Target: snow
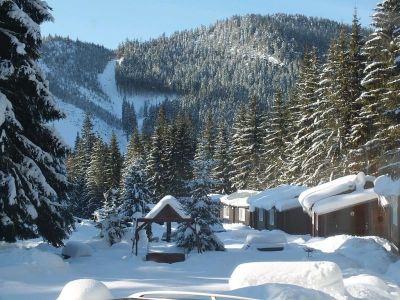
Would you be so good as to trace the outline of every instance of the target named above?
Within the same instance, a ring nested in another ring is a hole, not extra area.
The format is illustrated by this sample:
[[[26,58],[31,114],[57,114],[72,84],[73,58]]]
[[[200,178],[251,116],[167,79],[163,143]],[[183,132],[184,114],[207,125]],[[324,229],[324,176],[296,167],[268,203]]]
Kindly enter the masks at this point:
[[[145,217],[146,218],[153,218],[157,216],[167,205],[171,206],[182,218],[191,218],[186,213],[179,202],[173,196],[167,195],[158,202]]]
[[[70,282],[66,284],[62,291],[57,300],[109,300],[113,298],[110,292],[106,286],[102,282],[90,279],[81,279],[75,280]]]
[[[315,203],[312,209],[313,212],[319,215],[321,214],[325,214],[345,208],[361,204],[370,201],[378,199],[378,195],[371,189],[360,191],[356,191],[352,193],[333,196],[322,200]]]
[[[301,206],[297,198],[302,192],[306,190],[306,187],[301,186],[289,185],[282,185],[275,188],[267,189],[249,198],[250,209],[252,212],[256,208],[262,208],[266,210],[269,210],[275,207],[280,211],[283,211],[299,207]]]
[[[400,282],[400,260],[388,252],[389,246],[387,241],[374,237],[357,237],[342,235],[326,238],[311,238],[306,235],[286,235],[287,245],[283,251],[266,252],[247,250],[242,250],[248,235],[257,231],[241,224],[224,224],[225,231],[216,234],[224,244],[227,251],[221,252],[207,252],[200,254],[194,251],[189,254],[184,262],[172,264],[161,264],[143,261],[143,257],[132,255],[132,241],[133,231],[131,227],[121,241],[111,247],[98,236],[99,230],[92,221],[84,220],[76,224],[76,229],[65,243],[76,240],[92,247],[92,256],[72,258],[64,261],[60,258],[62,249],[55,248],[39,239],[35,239],[10,243],[0,242],[0,299],[13,300],[17,299],[44,300],[53,300],[57,298],[66,284],[74,280],[85,278],[101,281],[111,292],[115,298],[122,298],[135,293],[156,290],[172,290],[216,293],[245,296],[257,299],[331,299],[321,290],[310,289],[305,286],[299,286],[303,279],[293,284],[287,281],[281,284],[264,284],[230,291],[229,279],[235,268],[239,265],[247,263],[261,264],[266,263],[276,263],[276,270],[283,272],[286,266],[303,262],[332,262],[341,268],[344,285],[344,297],[333,297],[339,299],[353,299],[350,295],[359,295],[359,299],[383,299],[389,294],[391,299],[399,299],[398,289]],[[154,224],[152,233],[161,235],[165,230],[165,226]],[[314,248],[309,258],[303,247]],[[382,297],[368,297],[368,295],[383,295]],[[373,289],[378,294],[372,294]]]
[[[221,202],[227,205],[228,205],[236,207],[249,207],[249,203],[248,201],[250,197],[259,193],[258,191],[248,190],[238,190],[238,191],[229,195],[225,195],[220,198]]]
[[[229,285],[231,289],[236,289],[251,286],[257,286],[263,284],[270,283],[291,284],[312,289],[320,290],[334,296],[338,296],[343,295],[345,290],[341,270],[336,263],[325,261],[303,262],[296,262],[278,261],[276,262],[268,262],[246,263],[238,265],[233,272],[229,280]]]
[[[65,245],[62,250],[62,255],[67,258],[83,257],[92,255],[92,249],[86,244],[82,242],[76,241],[70,241],[65,244]]]
[[[376,178],[372,176],[367,176],[361,172],[356,175],[348,175],[308,189],[300,194],[299,201],[304,210],[308,211],[309,213],[318,211],[320,213],[325,213],[330,212],[377,198],[377,195],[371,190],[364,190],[364,187],[367,181],[372,181]]]
[[[254,232],[251,233],[247,235],[244,247],[244,249],[247,249],[251,247],[256,249],[261,248],[268,248],[285,247],[287,243],[287,241],[286,237],[284,233],[278,230],[274,230],[272,231],[263,231],[254,233]]]
[[[400,197],[400,179],[396,180],[391,179],[390,177],[386,175],[382,175],[377,178],[376,179],[374,183],[374,191],[381,197],[383,201],[380,201],[384,204],[388,204],[392,201],[396,201],[397,199],[396,198]]]

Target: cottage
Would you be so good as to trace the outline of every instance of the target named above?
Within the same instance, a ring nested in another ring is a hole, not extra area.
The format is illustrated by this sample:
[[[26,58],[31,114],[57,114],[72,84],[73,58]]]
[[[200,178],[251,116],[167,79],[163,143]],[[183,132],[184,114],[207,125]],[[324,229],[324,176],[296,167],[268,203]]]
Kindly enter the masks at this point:
[[[387,213],[378,200],[378,196],[373,189],[373,182],[375,178],[371,176],[367,176],[363,173],[342,177],[332,181],[309,189],[305,191],[299,196],[299,200],[304,209],[312,216],[312,236],[329,236],[337,234],[346,234],[363,236],[366,235],[375,235],[383,237],[387,237],[388,230],[387,225]]]
[[[252,214],[249,209],[249,205],[248,201],[249,197],[258,193],[258,191],[246,190],[240,190],[236,192],[229,195],[226,195],[220,198],[222,206],[221,211],[221,217],[224,222],[231,223],[241,223],[249,226],[253,226],[252,221]]]
[[[279,229],[291,234],[305,234],[310,233],[311,227],[311,219],[309,215],[304,212],[298,200],[298,196],[307,188],[301,186],[289,185],[282,185],[278,187],[265,190],[249,198],[250,210],[253,214],[253,222],[254,228],[259,230],[266,229],[270,230]]]
[[[378,195],[381,202],[387,210],[388,219],[387,224],[388,234],[387,238],[391,243],[396,252],[400,253],[400,216],[399,212],[400,196],[400,180],[393,180],[387,176],[380,176],[374,181],[375,185],[374,190]]]

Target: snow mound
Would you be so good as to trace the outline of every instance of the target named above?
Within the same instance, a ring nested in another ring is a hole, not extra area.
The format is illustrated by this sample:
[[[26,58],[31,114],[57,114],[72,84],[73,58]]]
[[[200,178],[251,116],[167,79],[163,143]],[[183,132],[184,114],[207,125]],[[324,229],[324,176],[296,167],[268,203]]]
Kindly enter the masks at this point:
[[[347,292],[353,297],[357,299],[400,299],[400,288],[389,285],[379,278],[375,276],[371,275],[361,274],[344,279],[344,283],[346,287]]]
[[[102,282],[90,279],[79,279],[77,280],[71,281],[65,285],[60,294],[57,300],[108,300],[113,298],[113,297],[108,289]]]
[[[300,207],[300,204],[297,198],[302,192],[306,190],[306,187],[301,186],[289,185],[282,185],[275,188],[267,189],[257,194],[250,197],[248,201],[250,205],[250,209],[252,212],[256,208],[262,208],[266,210],[269,210],[275,206],[279,211],[289,210],[293,208]]]
[[[67,265],[60,256],[57,255],[49,252],[45,252],[36,250],[33,250],[31,256],[31,265],[35,267],[35,269],[39,269],[45,271],[57,271],[64,270],[67,266]]]
[[[66,258],[80,257],[91,256],[92,254],[92,250],[90,246],[82,242],[76,241],[68,241],[62,250],[62,255]]]
[[[229,280],[229,285],[231,289],[236,289],[269,283],[290,284],[307,288],[312,289],[320,290],[332,295],[344,295],[344,286],[342,277],[342,273],[338,265],[332,262],[322,261],[316,262],[260,262],[246,263],[238,265],[233,272]]]
[[[170,195],[167,195],[158,202],[151,210],[146,216],[146,218],[153,218],[157,216],[167,205],[171,206],[179,215],[180,217],[185,218],[191,218],[186,213],[181,205],[176,198]]]
[[[323,292],[294,285],[286,284],[266,284],[262,285],[242,288],[228,292],[231,295],[243,297],[249,297],[257,299],[280,300],[330,300],[334,298]]]
[[[386,241],[377,237],[357,237],[346,235],[339,235],[316,241],[310,240],[307,244],[307,246],[320,250],[327,253],[335,253],[340,254],[356,263],[360,267],[382,274],[386,272],[388,268],[393,262],[393,255],[387,250],[388,246]]]
[[[284,233],[280,231],[276,230],[272,231],[253,232],[247,235],[246,241],[244,246],[244,250],[251,247],[257,248],[274,248],[283,247],[287,244],[287,240],[285,235]]]

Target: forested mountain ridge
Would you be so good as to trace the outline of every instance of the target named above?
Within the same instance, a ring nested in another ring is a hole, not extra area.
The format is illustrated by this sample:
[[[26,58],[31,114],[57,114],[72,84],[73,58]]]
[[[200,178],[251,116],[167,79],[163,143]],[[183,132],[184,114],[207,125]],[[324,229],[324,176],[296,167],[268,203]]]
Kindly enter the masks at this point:
[[[169,37],[163,36],[146,42],[130,41],[121,44],[117,50],[118,57],[123,59],[116,69],[116,79],[120,87],[128,91],[137,88],[171,91],[182,95],[181,106],[192,107],[191,111],[200,116],[207,110],[211,109],[215,112],[224,112],[229,119],[241,104],[248,102],[250,96],[255,94],[264,107],[269,106],[275,85],[279,85],[286,93],[295,82],[298,72],[298,66],[305,49],[315,47],[321,55],[326,52],[332,38],[344,27],[348,27],[330,20],[294,15],[277,14],[264,16],[258,15],[236,16],[216,23],[208,27],[204,26],[197,29],[178,32]]]
[[[111,100],[103,91],[98,80],[98,74],[103,72],[107,64],[115,55],[113,51],[99,45],[78,41],[74,41],[68,38],[55,36],[45,38],[41,47],[42,63],[42,67],[45,71],[50,84],[50,90],[56,97],[85,111],[89,111],[95,116],[115,128],[121,128],[121,121],[114,115],[108,109],[111,104]]]

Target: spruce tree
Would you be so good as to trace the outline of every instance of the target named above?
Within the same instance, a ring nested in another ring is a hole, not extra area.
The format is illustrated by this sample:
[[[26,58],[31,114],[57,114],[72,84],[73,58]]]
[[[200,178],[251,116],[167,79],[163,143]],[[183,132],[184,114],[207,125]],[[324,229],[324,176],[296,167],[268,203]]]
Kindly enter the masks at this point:
[[[224,245],[212,231],[212,226],[216,224],[220,224],[219,213],[219,204],[211,200],[208,195],[216,182],[211,176],[212,160],[209,156],[207,142],[204,135],[198,144],[195,158],[193,165],[194,178],[191,183],[192,197],[185,204],[185,209],[194,221],[196,229],[196,233],[186,224],[182,224],[178,227],[177,240],[177,245],[190,251],[197,247],[200,252],[217,250],[218,251],[224,250]]]
[[[111,137],[110,144],[108,148],[108,153],[106,153],[106,168],[105,170],[107,178],[106,179],[106,189],[117,189],[120,183],[121,176],[122,162],[122,157],[119,150],[119,147],[115,132],[113,132]]]
[[[13,242],[17,239],[26,239],[40,236],[55,246],[60,246],[71,230],[73,220],[64,203],[67,186],[65,163],[67,149],[47,124],[64,116],[56,107],[53,97],[49,91],[48,83],[37,65],[41,43],[40,24],[46,21],[52,20],[47,3],[40,1],[9,1],[0,1],[0,143],[0,240]]]
[[[367,60],[367,64],[364,71],[365,76],[361,83],[365,90],[358,99],[361,109],[357,126],[354,126],[353,135],[357,139],[358,147],[355,152],[355,163],[359,165],[362,171],[373,175],[389,173],[393,175],[398,174],[399,140],[400,133],[398,117],[394,117],[399,106],[398,85],[399,71],[397,58],[399,49],[398,37],[399,29],[400,3],[395,0],[385,0],[377,6],[373,19],[374,32],[370,35],[363,50]]]
[[[287,164],[287,158],[286,153],[288,132],[287,131],[288,114],[286,104],[284,101],[282,92],[280,88],[277,88],[274,97],[273,104],[264,121],[263,127],[265,131],[263,156],[265,159],[265,168],[263,182],[265,187],[273,187],[287,182],[283,176],[285,168]]]
[[[215,192],[229,194],[232,192],[232,185],[230,180],[231,166],[231,160],[229,142],[229,138],[226,126],[224,122],[220,122],[218,129],[215,146],[214,158],[215,164],[212,170],[212,177],[218,181],[215,188]]]

